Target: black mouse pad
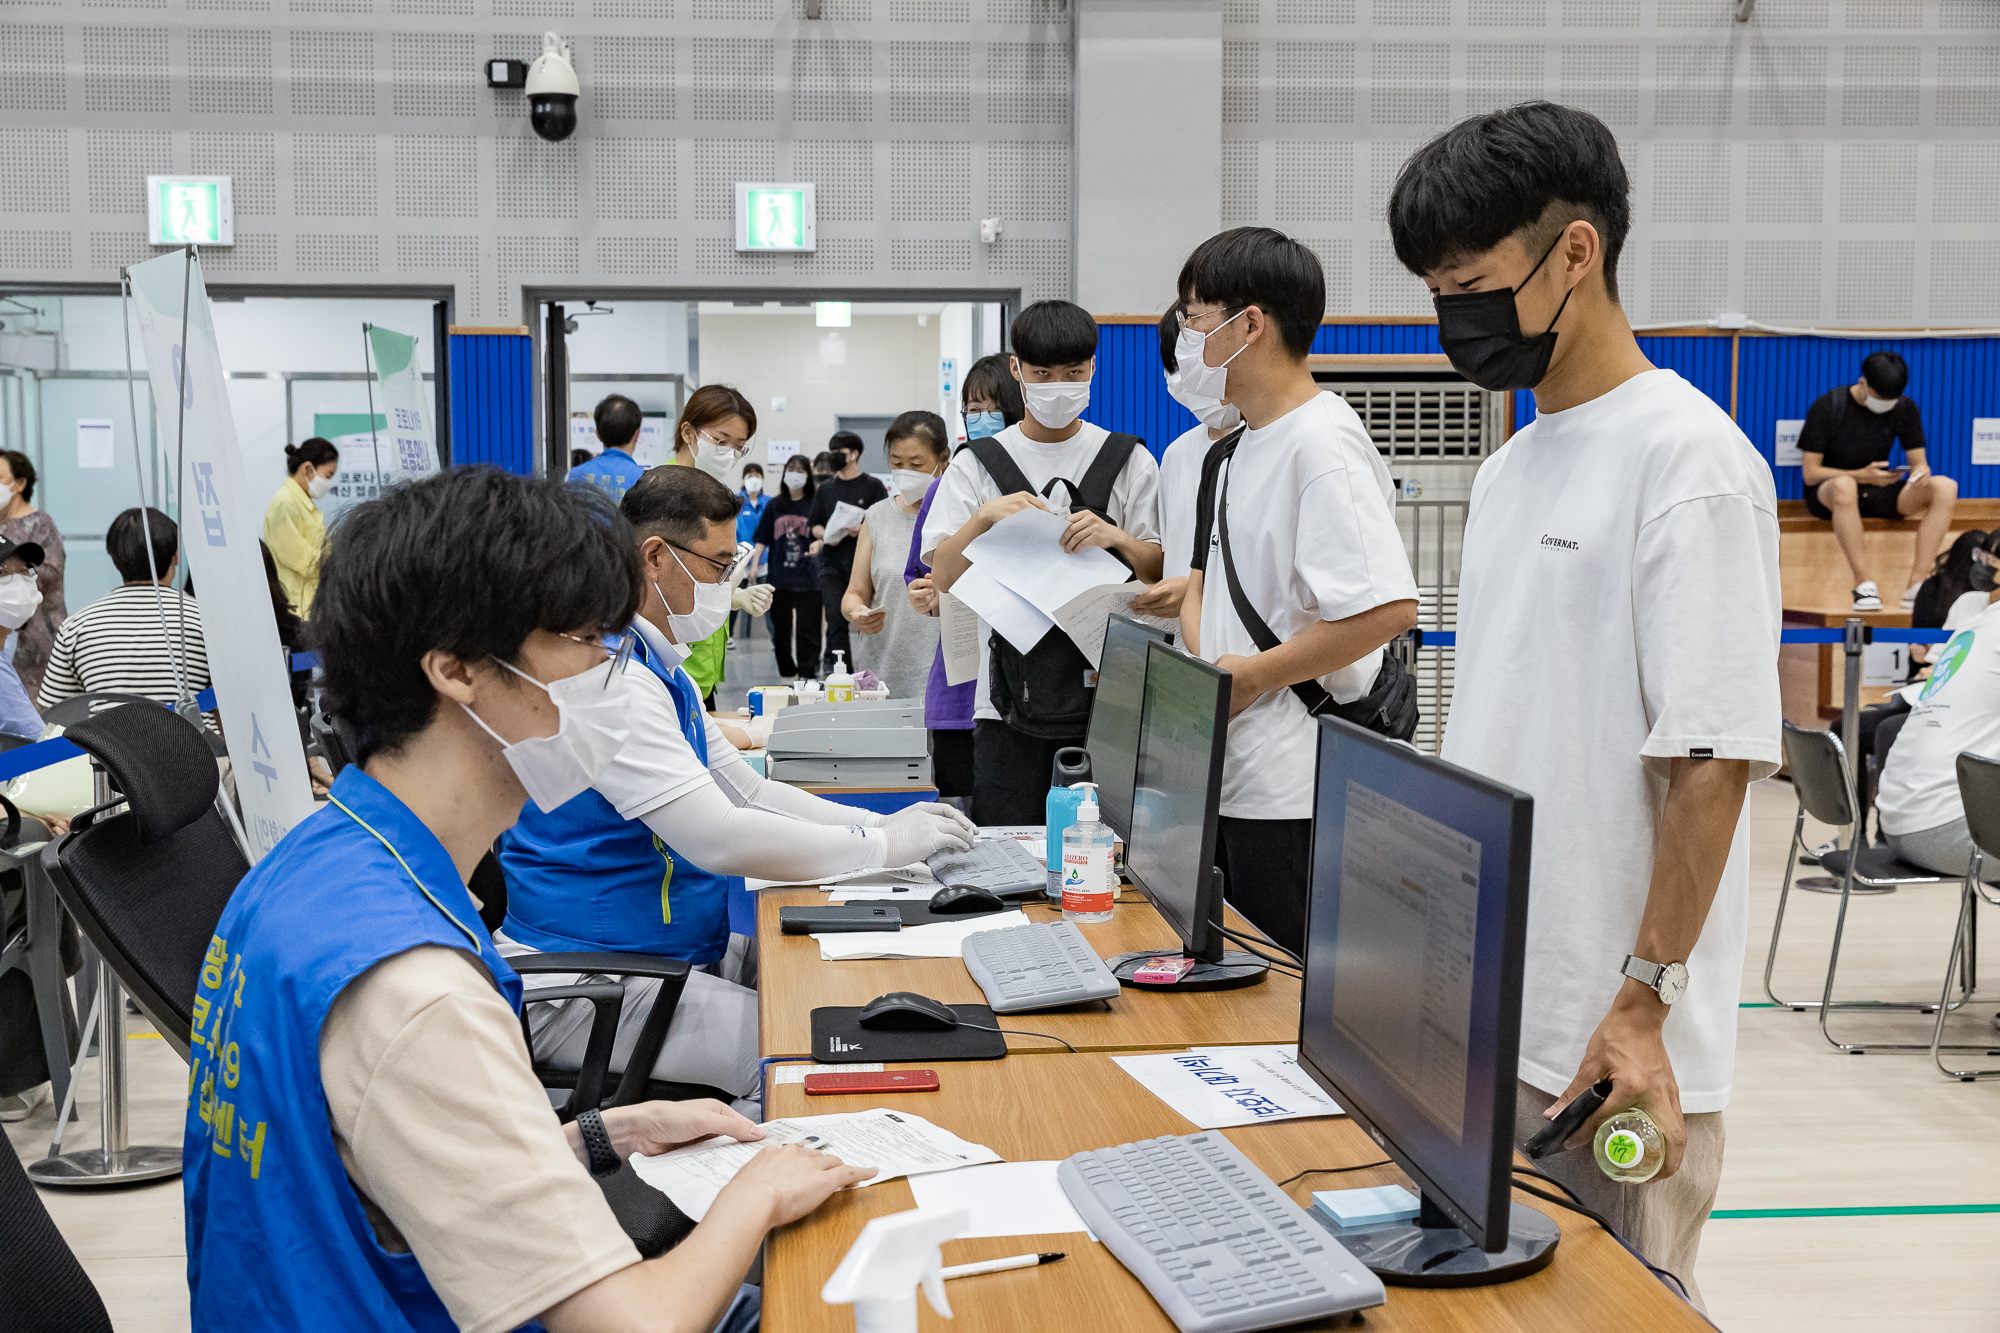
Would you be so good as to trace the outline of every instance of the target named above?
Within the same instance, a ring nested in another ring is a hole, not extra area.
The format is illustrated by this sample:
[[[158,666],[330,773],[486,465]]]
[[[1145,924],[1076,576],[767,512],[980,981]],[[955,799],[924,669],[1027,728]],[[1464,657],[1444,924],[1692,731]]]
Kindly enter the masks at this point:
[[[894,1031],[862,1028],[858,1023],[859,1007],[822,1007],[811,1011],[813,1057],[820,1063],[889,1063],[894,1062],[992,1060],[1007,1056],[1003,1034],[983,1029],[999,1027],[993,1011],[983,1004],[950,1005],[963,1024],[978,1024],[984,1027],[963,1026],[949,1031]]]

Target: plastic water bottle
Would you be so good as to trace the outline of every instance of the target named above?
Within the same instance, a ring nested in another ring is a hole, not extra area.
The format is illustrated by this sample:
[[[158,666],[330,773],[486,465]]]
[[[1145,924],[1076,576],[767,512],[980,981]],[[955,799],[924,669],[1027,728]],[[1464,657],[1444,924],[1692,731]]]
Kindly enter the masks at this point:
[[[1651,1180],[1663,1166],[1665,1158],[1665,1138],[1655,1121],[1643,1110],[1635,1106],[1613,1115],[1600,1124],[1594,1138],[1594,1155],[1601,1170],[1611,1180],[1628,1183],[1640,1183]]]
[[[1062,905],[1064,920],[1084,924],[1111,920],[1117,884],[1112,871],[1113,835],[1100,821],[1094,782],[1074,784],[1085,791],[1076,812],[1076,821],[1063,835],[1062,868]]]
[[[833,671],[825,679],[826,699],[827,703],[852,703],[854,695],[854,679],[844,660],[844,653],[840,650],[834,650],[836,661]]]

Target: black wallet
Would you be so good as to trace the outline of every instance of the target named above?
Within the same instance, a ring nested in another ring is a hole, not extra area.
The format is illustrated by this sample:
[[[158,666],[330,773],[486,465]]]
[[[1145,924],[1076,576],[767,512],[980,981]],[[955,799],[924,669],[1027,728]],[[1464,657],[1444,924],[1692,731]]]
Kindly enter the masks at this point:
[[[872,905],[809,906],[781,907],[779,913],[782,934],[801,935],[820,933],[900,931],[903,924],[899,909],[894,906]]]

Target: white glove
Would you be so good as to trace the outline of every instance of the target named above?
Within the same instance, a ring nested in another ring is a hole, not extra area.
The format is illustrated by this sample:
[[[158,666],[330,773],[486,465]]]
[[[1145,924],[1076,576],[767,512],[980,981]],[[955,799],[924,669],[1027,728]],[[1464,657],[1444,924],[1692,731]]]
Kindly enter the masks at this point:
[[[767,612],[773,600],[773,591],[770,585],[750,585],[735,589],[731,596],[731,605],[734,610],[746,611],[754,616],[760,616]]]
[[[920,803],[886,816],[878,826],[888,838],[884,865],[892,868],[913,864],[941,851],[969,849],[974,841],[974,825],[956,809],[939,803]]]

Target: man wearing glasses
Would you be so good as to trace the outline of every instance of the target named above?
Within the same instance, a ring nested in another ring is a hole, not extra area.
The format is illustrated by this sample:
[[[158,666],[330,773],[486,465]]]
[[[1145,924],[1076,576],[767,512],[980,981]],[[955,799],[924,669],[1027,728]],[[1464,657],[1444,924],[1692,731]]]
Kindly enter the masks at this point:
[[[682,668],[689,647],[706,639],[726,618],[738,555],[734,521],[741,500],[700,468],[652,469],[627,491],[619,509],[634,530],[644,585],[639,613],[606,670],[623,670],[630,684],[629,739],[588,791],[547,814],[530,802],[499,845],[509,892],[508,915],[496,941],[503,954],[557,950],[627,951],[682,958],[696,965],[652,1077],[715,1087],[738,1099],[754,1096],[757,1080],[755,992],[718,975],[729,943],[729,895],[742,892],[739,876],[808,883],[856,869],[905,865],[944,849],[970,847],[974,827],[953,808],[934,804],[914,805],[887,817],[830,802],[755,774],[703,709],[697,686]],[[580,1066],[590,1023],[589,1004],[536,1005],[531,1017],[535,1055],[562,1068]],[[660,983],[629,977],[619,1047],[629,1051]],[[572,984],[574,977],[537,977],[536,984]]]

